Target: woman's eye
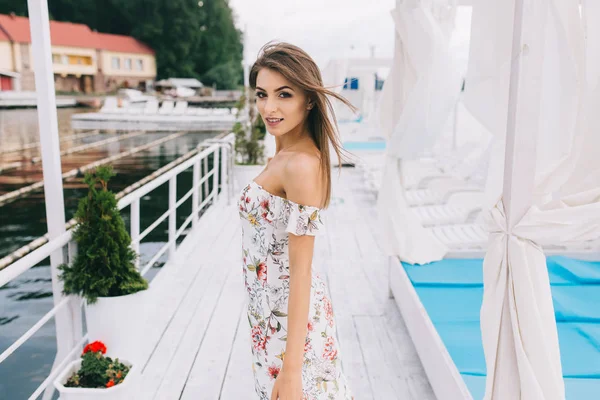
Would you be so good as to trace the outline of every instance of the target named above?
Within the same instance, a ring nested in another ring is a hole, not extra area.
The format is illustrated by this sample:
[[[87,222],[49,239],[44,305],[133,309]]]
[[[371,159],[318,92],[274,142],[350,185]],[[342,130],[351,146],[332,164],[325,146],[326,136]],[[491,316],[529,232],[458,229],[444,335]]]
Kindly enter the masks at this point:
[[[292,96],[289,93],[285,92],[281,92],[280,95],[281,96],[285,98],[290,97]]]
[[[259,93],[256,93],[256,95],[258,98],[262,98],[264,95],[265,94],[261,92],[257,92]]]

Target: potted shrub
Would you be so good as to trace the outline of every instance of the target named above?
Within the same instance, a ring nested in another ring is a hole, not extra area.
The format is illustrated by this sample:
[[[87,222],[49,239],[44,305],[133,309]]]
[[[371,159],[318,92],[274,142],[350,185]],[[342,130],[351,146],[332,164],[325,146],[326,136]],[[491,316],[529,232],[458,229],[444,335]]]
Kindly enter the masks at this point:
[[[144,313],[148,283],[141,275],[134,264],[137,256],[130,246],[131,240],[118,209],[116,197],[108,188],[108,182],[115,174],[110,166],[102,166],[91,172],[85,174],[84,181],[89,187],[88,195],[80,200],[75,216],[77,222],[73,236],[78,246],[77,254],[71,265],[64,264],[59,267],[60,277],[64,284],[63,293],[79,295],[85,299],[88,338],[101,338],[111,352],[134,362],[142,350],[141,345],[136,343],[136,336],[145,319]]]
[[[80,359],[71,362],[53,383],[59,392],[61,400],[76,400],[80,399],[91,400],[103,399],[120,400],[130,399],[135,390],[131,388],[135,385],[134,365],[125,360],[115,359],[105,356],[107,348],[100,340],[87,345],[82,352]]]

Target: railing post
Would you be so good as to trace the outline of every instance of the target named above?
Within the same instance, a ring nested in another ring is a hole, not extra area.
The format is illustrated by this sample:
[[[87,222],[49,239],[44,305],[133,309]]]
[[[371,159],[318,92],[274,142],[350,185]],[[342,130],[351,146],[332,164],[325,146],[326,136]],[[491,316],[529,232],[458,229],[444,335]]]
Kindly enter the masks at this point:
[[[216,203],[220,197],[219,196],[219,177],[220,159],[219,155],[221,147],[221,144],[218,144],[218,146],[215,150],[213,154],[214,154],[213,163],[213,168],[215,172],[213,176],[213,182],[214,202]]]
[[[227,205],[231,205],[231,199],[233,195],[233,177],[235,157],[234,148],[234,144],[229,142],[227,151],[228,167],[227,176],[228,182],[227,201]]]
[[[67,307],[69,313],[75,340],[80,341],[83,336],[83,331],[82,316],[80,302],[80,298],[77,296],[72,296]],[[72,264],[74,261],[78,251],[78,247],[75,240],[70,240],[67,246],[67,254],[69,263]]]
[[[132,242],[132,249],[138,256],[135,261],[135,265],[138,270],[139,268],[139,264],[140,248],[141,244],[139,243],[140,229],[140,199],[138,198],[131,203],[130,214],[130,234]]]
[[[192,221],[192,227],[195,228],[198,224],[199,218],[198,213],[199,215],[199,195],[200,185],[197,184],[200,180],[200,160],[193,164],[193,175],[192,186],[193,190],[192,199],[192,212],[193,216]]]
[[[177,214],[176,203],[176,199],[177,195],[176,190],[177,175],[174,176],[169,179],[169,214],[168,223],[169,227],[168,229],[169,251],[169,259],[173,259],[175,255],[176,247],[176,218]]]
[[[203,190],[204,195],[203,200],[209,197],[209,181],[207,178],[204,182],[204,192]],[[204,174],[205,176],[208,172],[208,156],[206,156],[203,160],[203,168]]]

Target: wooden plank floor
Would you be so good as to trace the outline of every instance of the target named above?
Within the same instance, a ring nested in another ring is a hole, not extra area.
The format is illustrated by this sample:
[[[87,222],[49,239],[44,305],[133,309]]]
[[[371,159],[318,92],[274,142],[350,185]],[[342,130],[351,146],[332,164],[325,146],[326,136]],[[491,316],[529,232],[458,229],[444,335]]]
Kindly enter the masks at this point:
[[[161,399],[243,400],[256,398],[251,368],[250,334],[244,311],[246,300],[241,263],[241,234],[235,199],[240,188],[236,188],[232,205],[217,207],[201,219],[200,228],[193,231],[178,248],[177,257],[166,265],[152,284],[156,314],[147,338],[156,338],[156,344],[149,349],[148,360],[143,369],[138,399]],[[356,400],[435,399],[402,318],[393,300],[388,297],[387,263],[380,247],[376,229],[376,213],[374,197],[364,190],[360,177],[354,169],[344,168],[339,179],[335,168],[331,174],[334,181],[332,205],[322,214],[328,235],[316,239],[314,266],[327,281],[338,328],[338,337],[343,366]]]

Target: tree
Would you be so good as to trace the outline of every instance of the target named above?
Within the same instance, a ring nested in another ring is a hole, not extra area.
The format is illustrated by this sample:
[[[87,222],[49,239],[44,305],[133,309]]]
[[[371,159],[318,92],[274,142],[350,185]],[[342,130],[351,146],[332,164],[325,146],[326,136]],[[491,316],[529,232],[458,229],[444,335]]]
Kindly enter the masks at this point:
[[[51,18],[55,20],[86,24],[91,28],[100,32],[127,35],[132,36],[153,48],[156,53],[158,79],[173,77],[191,77],[199,79],[209,86],[215,84],[222,89],[237,89],[242,82],[242,34],[235,26],[233,14],[227,0],[204,0],[201,8],[197,0],[51,0],[48,5]],[[27,2],[20,0],[0,0],[0,14],[14,12],[18,15],[27,15]]]
[[[64,264],[58,268],[63,273],[59,276],[64,282],[64,294],[77,294],[87,299],[89,304],[95,303],[98,297],[113,297],[135,293],[148,288],[148,283],[140,274],[134,263],[137,256],[130,246],[131,240],[119,211],[114,193],[108,190],[108,182],[114,174],[111,166],[103,166],[85,174],[84,181],[89,187],[88,195],[80,200],[75,217],[77,224],[73,236],[78,246],[78,252],[71,266]]]

